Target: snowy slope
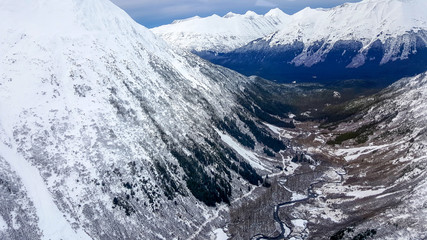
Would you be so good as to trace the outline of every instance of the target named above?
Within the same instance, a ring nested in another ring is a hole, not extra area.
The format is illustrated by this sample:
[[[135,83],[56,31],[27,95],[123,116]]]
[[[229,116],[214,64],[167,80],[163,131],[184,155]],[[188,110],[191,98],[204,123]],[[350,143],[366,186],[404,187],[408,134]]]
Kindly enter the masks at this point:
[[[370,47],[374,42],[378,40],[385,44],[388,41],[393,41],[390,47],[383,58],[381,63],[385,63],[398,57],[406,58],[413,51],[416,44],[415,42],[404,44],[405,49],[396,57],[396,52],[403,42],[397,42],[399,37],[408,33],[412,32],[416,33],[421,30],[427,31],[427,15],[424,10],[427,8],[427,2],[422,0],[365,0],[361,2],[345,4],[331,9],[313,9],[307,8],[291,16],[291,20],[287,23],[286,27],[276,33],[265,38],[271,46],[291,44],[295,41],[300,41],[305,45],[304,54],[317,42],[324,42],[321,51],[326,52],[332,48],[337,41],[361,41],[363,46],[360,50],[361,53]],[[296,64],[304,64],[303,54],[294,60]],[[426,40],[424,35],[424,44],[426,44]],[[315,64],[311,63],[306,65]]]
[[[283,173],[270,174],[272,187],[259,195],[255,194],[243,205],[232,208],[230,212],[229,234],[238,239],[274,238],[297,239],[426,239],[426,212],[427,124],[427,72],[415,76],[399,80],[379,93],[340,104],[328,106],[330,121],[318,122],[295,122],[296,129],[283,129],[276,127],[272,129],[283,137],[291,139],[289,152],[283,151]],[[286,226],[279,229],[277,215]],[[282,236],[276,237],[281,230]]]
[[[332,42],[340,40],[362,40],[368,44],[374,40],[378,39],[384,42],[387,38],[400,36],[411,30],[416,31],[427,28],[427,15],[423,9],[427,6],[427,2],[420,0],[365,0],[357,3],[347,3],[331,9],[316,9],[306,8],[291,16],[291,19],[285,28],[281,29],[278,33],[274,35],[272,44],[286,44],[296,40],[302,41],[308,45],[322,39],[327,39]]]
[[[258,38],[263,37],[284,27],[289,17],[279,9],[275,8],[264,15],[259,15],[251,11],[249,11],[242,15],[231,12],[222,17],[215,14],[205,18],[195,17],[187,19],[175,21],[171,24],[151,29],[154,33],[173,45],[189,50],[202,51],[206,50],[218,52],[226,52],[242,46]]]
[[[39,228],[43,233],[43,239],[67,239],[71,238],[76,239],[92,239],[81,229],[74,230],[64,217],[62,213],[55,204],[46,186],[37,169],[29,164],[25,159],[16,152],[16,149],[11,149],[3,143],[1,143],[0,148],[1,155],[10,163],[12,170],[16,172],[21,179],[37,213]],[[52,224],[53,221],[56,224]]]
[[[237,177],[244,167],[246,176],[258,176],[249,165],[236,166],[230,171],[230,161],[238,161],[236,155],[224,153],[227,149],[213,127],[227,115],[232,120],[237,106],[236,96],[241,94],[250,80],[230,70],[215,66],[188,53],[170,47],[146,28],[137,24],[123,11],[106,0],[9,0],[0,2],[0,69],[0,193],[1,239],[170,239],[176,236],[186,237],[193,233],[205,219],[212,217],[216,209],[208,207],[228,200],[235,194],[233,187],[247,189],[248,182]]]
[[[342,210],[347,214],[354,213],[352,209],[357,209],[358,214],[367,214],[363,211],[369,212],[370,217],[356,225],[354,232],[363,232],[367,229],[376,229],[376,235],[374,239],[422,239],[426,237],[427,223],[425,206],[427,199],[426,191],[427,183],[426,178],[427,158],[427,107],[425,103],[427,98],[427,72],[416,76],[400,80],[395,83],[377,95],[353,102],[348,108],[365,105],[365,109],[341,124],[335,131],[346,132],[370,125],[370,129],[366,131],[366,143],[359,144],[354,139],[347,141],[341,145],[336,153],[351,161],[346,167],[349,178],[343,186],[329,186],[322,189],[323,193],[334,192],[344,193],[349,186],[367,185],[362,192],[351,190],[345,194],[356,198],[350,207],[344,203],[347,200],[331,201],[332,204],[342,204]],[[369,147],[374,151],[367,151]],[[378,190],[372,192],[372,188]]]

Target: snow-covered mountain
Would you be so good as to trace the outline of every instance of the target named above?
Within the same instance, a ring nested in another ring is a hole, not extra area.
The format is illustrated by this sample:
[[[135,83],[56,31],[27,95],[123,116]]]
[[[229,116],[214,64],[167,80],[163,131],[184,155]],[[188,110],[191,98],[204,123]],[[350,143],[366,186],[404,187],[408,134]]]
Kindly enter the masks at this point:
[[[249,11],[244,14],[236,14],[231,12],[222,17],[215,14],[209,17],[201,18],[197,16],[192,18],[181,20],[176,20],[171,24],[158,27],[151,30],[173,45],[183,48],[187,50],[204,51],[227,52],[237,48],[241,47],[254,40],[268,35],[284,27],[289,16],[277,8],[271,10],[264,15],[259,15],[254,12]]]
[[[426,239],[427,221],[426,217],[427,187],[426,175],[427,161],[427,107],[425,103],[427,96],[427,72],[400,80],[378,94],[357,100],[347,104],[344,111],[350,112],[359,109],[356,114],[334,127],[334,134],[330,137],[333,154],[337,155],[346,162],[342,165],[347,172],[342,184],[332,185],[325,185],[318,191],[328,198],[327,204],[334,207],[334,211],[342,213],[344,217],[334,224],[342,229],[336,229],[335,237],[341,235],[341,239],[362,239],[370,235],[375,239]],[[323,236],[324,223],[317,222],[316,236]],[[341,194],[342,198],[333,198],[334,194]],[[321,148],[313,148],[313,152],[317,152]],[[319,201],[315,205],[321,205]]]
[[[322,56],[326,55],[339,41],[352,41],[361,43],[358,56],[354,58],[349,67],[356,67],[362,65],[363,56],[367,54],[368,50],[378,41],[386,45],[386,51],[380,63],[385,63],[393,60],[406,58],[416,50],[417,40],[415,36],[420,36],[425,43],[427,40],[424,34],[416,35],[418,33],[427,30],[427,15],[424,10],[427,6],[427,2],[422,0],[365,0],[358,3],[346,4],[330,9],[314,9],[306,8],[292,16],[292,20],[287,23],[286,27],[276,33],[262,39],[269,42],[270,47],[285,45],[289,45],[296,41],[304,43],[304,48],[303,53],[293,60],[297,66],[304,65],[309,67],[322,60]],[[321,47],[316,51],[312,49],[314,45]],[[415,34],[411,39],[410,33]],[[410,35],[401,39],[404,35]]]
[[[281,29],[267,36],[262,36],[246,45],[231,51],[227,50],[222,54],[216,49],[207,49],[201,52],[197,48],[192,49],[204,58],[221,65],[231,68],[247,75],[259,75],[271,80],[288,81],[298,80],[307,81],[317,81],[334,80],[346,78],[360,78],[381,79],[390,78],[397,79],[425,71],[427,64],[427,15],[424,10],[427,6],[427,2],[423,0],[364,0],[357,3],[349,3],[330,9],[316,9],[306,8],[291,16],[287,16]],[[185,35],[181,35],[182,39],[177,40],[165,38],[172,43],[188,40]],[[169,27],[172,33],[174,28]]]
[[[171,239],[177,236],[185,238],[196,232],[206,219],[214,224],[223,221],[222,217],[212,218],[219,213],[213,206],[226,203],[244,193],[261,179],[250,164],[253,159],[242,156],[220,140],[221,136],[233,139],[229,134],[239,137],[235,142],[243,142],[263,155],[258,142],[250,131],[241,132],[245,125],[241,119],[257,128],[249,113],[239,106],[237,99],[252,80],[227,69],[212,64],[184,51],[172,48],[146,28],[135,23],[125,12],[106,0],[7,0],[0,3],[0,114],[0,239]],[[279,148],[286,147],[278,139]],[[261,171],[263,166],[252,164]],[[261,135],[274,139],[265,132]]]
[[[291,139],[291,149],[281,152],[283,159],[282,172],[269,176],[270,188],[261,190],[255,194],[245,203],[232,207],[230,212],[231,218],[228,228],[232,239],[404,239],[425,239],[427,231],[426,218],[427,132],[427,72],[416,76],[402,79],[376,94],[360,98],[341,104],[325,107],[330,112],[328,121],[318,122],[295,122],[295,129],[273,128],[281,137]]]
[[[364,183],[352,180],[360,188],[342,188],[349,197],[361,192],[372,199],[375,193],[384,193],[384,199],[391,200],[393,188],[378,192],[378,184],[389,183],[387,178],[378,178],[380,182],[368,182],[366,171],[374,171],[377,159],[385,159],[390,165],[397,161],[398,171],[394,171],[391,180],[399,178],[400,187],[411,186],[407,196],[409,205],[385,205],[398,222],[400,215],[412,217],[420,208],[419,221],[424,225],[422,202],[416,201],[417,196],[423,196],[424,182],[417,181],[425,166],[425,74],[398,82],[386,94],[386,99],[366,98],[372,109],[363,108],[359,114],[326,133],[316,126],[312,133],[305,129],[311,124],[301,123],[296,135],[290,130],[296,127],[286,119],[294,109],[292,101],[300,103],[299,97],[322,106],[329,106],[339,93],[311,85],[279,85],[254,78],[247,78],[231,70],[211,64],[185,51],[171,47],[144,27],[137,24],[126,14],[107,0],[9,0],[0,2],[0,73],[0,239],[208,239],[213,229],[224,226],[229,219],[228,204],[247,206],[246,202],[271,189],[261,185],[261,174],[269,174],[270,178],[277,176],[303,177],[298,184],[288,181],[282,191],[295,187],[301,187],[325,173],[325,168],[291,162],[296,153],[305,146],[289,146],[291,136],[306,137],[301,143],[309,145],[309,151],[315,151],[315,144],[324,144],[318,149],[332,152],[312,161],[324,162],[328,168],[342,162],[327,159],[332,156],[357,161],[348,177],[360,175]],[[340,153],[334,148],[325,146],[326,139],[361,126],[367,121],[376,121],[378,117],[389,116],[395,108],[399,113],[376,125],[375,135],[369,135],[365,146],[355,152],[344,146]],[[312,202],[319,203],[300,214],[312,214],[318,229],[330,231],[338,225],[330,224],[326,228],[319,223],[346,208],[346,201],[334,212],[331,207],[342,202],[326,202],[316,197]],[[372,147],[384,145],[400,138],[399,152],[395,152],[394,145],[373,151],[377,155],[366,164],[361,156]],[[387,220],[389,212],[382,216],[368,209],[357,224],[368,224],[374,215]],[[326,197],[338,195],[326,185],[316,186]],[[389,224],[387,236],[406,230]],[[291,175],[293,170],[313,171],[313,176]],[[240,232],[246,235],[259,228],[249,228]],[[410,232],[422,238],[423,229]],[[265,222],[251,216],[259,227]],[[244,228],[250,224],[240,222],[240,227]],[[263,224],[268,228],[275,228],[274,224]],[[343,109],[354,109],[351,104]],[[295,227],[293,234],[299,234]]]

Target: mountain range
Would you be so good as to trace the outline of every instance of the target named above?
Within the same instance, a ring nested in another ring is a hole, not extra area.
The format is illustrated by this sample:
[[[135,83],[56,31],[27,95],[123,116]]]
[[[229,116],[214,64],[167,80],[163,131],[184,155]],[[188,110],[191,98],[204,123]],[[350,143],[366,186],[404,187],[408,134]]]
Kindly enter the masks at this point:
[[[193,50],[199,52],[203,51],[224,52],[228,52],[245,45],[254,40],[268,35],[284,27],[288,20],[289,16],[277,8],[271,10],[264,15],[259,15],[252,11],[249,11],[242,15],[230,12],[222,17],[215,14],[211,16],[204,18],[196,16],[188,19],[176,20],[171,24],[158,27],[151,29],[155,34],[160,36],[168,42],[187,50]]]
[[[148,29],[136,23],[123,11],[107,0],[9,0],[0,2],[0,15],[5,19],[0,25],[0,239],[216,239],[224,235],[233,239],[246,239],[279,234],[284,238],[307,239],[360,239],[374,235],[381,239],[393,239],[408,235],[414,239],[425,238],[426,109],[424,104],[427,94],[426,73],[402,79],[377,94],[355,98],[348,89],[317,84],[279,84],[257,77],[248,77],[200,58],[186,50],[170,45]],[[280,25],[278,9],[263,17],[269,26]],[[242,16],[228,14],[229,18],[258,19],[253,12]],[[260,33],[267,34],[268,29],[260,26]],[[285,208],[293,203],[291,211]]]
[[[173,45],[189,50],[210,61],[235,70],[246,75],[256,75],[281,82],[301,81],[306,82],[332,82],[344,79],[360,79],[372,81],[383,86],[403,77],[420,73],[426,71],[427,25],[427,16],[422,9],[426,9],[426,2],[422,0],[365,0],[355,3],[348,3],[329,9],[316,9],[306,8],[292,15],[286,15],[278,9],[271,10],[280,18],[282,24],[275,25],[276,29],[269,28],[270,34],[252,34],[252,41],[238,46],[222,40],[225,33],[234,32],[234,18],[220,18],[216,16],[221,23],[221,31],[213,38],[200,29],[212,29],[213,16],[202,19],[188,19],[181,22],[163,26],[153,29],[155,33]],[[244,24],[251,24],[251,28],[246,27],[244,32],[254,33],[258,26],[256,22],[246,20]],[[268,13],[264,16],[258,15],[254,19],[266,19],[272,14]],[[216,42],[211,44],[204,44],[204,37]],[[197,42],[201,45],[194,44],[187,45],[182,42]],[[241,21],[242,15],[234,16]]]

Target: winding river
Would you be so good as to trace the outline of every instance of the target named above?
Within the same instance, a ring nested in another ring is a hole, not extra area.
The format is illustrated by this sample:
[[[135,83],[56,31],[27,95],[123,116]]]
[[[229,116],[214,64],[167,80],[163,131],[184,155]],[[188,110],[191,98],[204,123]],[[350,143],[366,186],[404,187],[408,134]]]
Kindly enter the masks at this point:
[[[347,173],[339,173],[338,171],[334,171],[340,176],[340,180],[335,182],[328,182],[324,180],[321,180],[311,183],[307,190],[307,197],[302,199],[290,201],[285,202],[277,204],[275,207],[273,215],[274,221],[278,223],[280,225],[281,231],[279,235],[275,236],[267,236],[263,234],[257,234],[252,237],[251,240],[273,240],[286,239],[293,231],[291,227],[281,220],[279,216],[279,212],[280,208],[286,206],[307,201],[310,199],[315,198],[318,196],[314,191],[313,189],[315,184],[324,183],[342,183],[344,180],[343,174],[344,175]]]

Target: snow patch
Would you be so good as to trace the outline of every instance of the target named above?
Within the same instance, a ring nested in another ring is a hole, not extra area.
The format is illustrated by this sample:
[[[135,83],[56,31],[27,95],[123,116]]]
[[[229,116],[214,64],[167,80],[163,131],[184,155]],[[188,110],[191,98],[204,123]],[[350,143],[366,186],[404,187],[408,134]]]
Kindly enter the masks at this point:
[[[291,200],[294,201],[301,200],[307,198],[307,196],[296,192],[292,192],[292,195]]]
[[[216,128],[216,132],[220,135],[222,141],[224,142],[232,148],[241,156],[248,161],[251,166],[258,169],[263,170],[267,170],[262,164],[262,163],[256,154],[251,151],[246,149],[231,137],[217,129]]]
[[[358,190],[346,193],[347,196],[351,196],[359,199],[360,198],[366,198],[366,197],[378,195],[382,193],[387,189],[384,188],[380,188],[382,189],[372,190]]]
[[[0,152],[4,158],[21,179],[29,197],[32,201],[35,207],[39,220],[38,224],[40,229],[43,233],[43,239],[49,240],[52,239],[74,240],[81,239],[91,239],[87,234],[80,229],[75,230],[71,227],[69,222],[65,218],[63,213],[58,208],[54,202],[51,195],[37,169],[29,163],[13,149],[10,148],[0,141]]]
[[[0,232],[3,232],[7,230],[8,228],[8,226],[6,222],[0,214]]]
[[[220,228],[218,229],[217,229],[213,231],[215,235],[215,240],[225,240],[229,239],[227,235],[224,231],[224,230]]]
[[[393,192],[385,194],[380,195],[375,198],[378,199],[390,196],[396,194],[397,194],[403,191],[396,191],[398,192]]]
[[[288,157],[286,158],[282,156],[282,160],[283,168],[284,168],[283,173],[286,175],[290,175],[294,174],[295,170],[300,166],[296,163],[292,162],[292,157]]]
[[[339,92],[335,91],[333,93],[333,97],[336,98],[340,99],[341,98],[341,94]]]
[[[295,220],[291,220],[291,222],[296,228],[305,229],[307,224],[307,221],[302,219],[293,219]]]
[[[360,147],[356,148],[340,149],[336,151],[336,155],[339,156],[344,156],[344,158],[347,162],[350,161],[354,160],[360,157],[361,155],[368,154],[374,151],[385,148],[390,146],[390,144],[386,144],[382,145],[374,146]]]
[[[263,124],[269,128],[270,130],[279,135],[281,134],[282,129],[278,127],[264,122]]]

